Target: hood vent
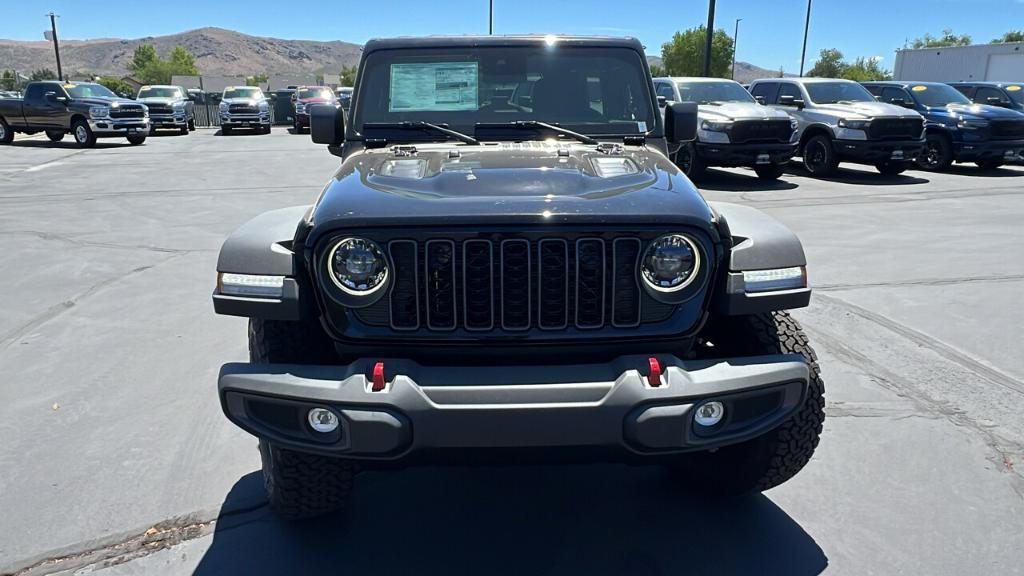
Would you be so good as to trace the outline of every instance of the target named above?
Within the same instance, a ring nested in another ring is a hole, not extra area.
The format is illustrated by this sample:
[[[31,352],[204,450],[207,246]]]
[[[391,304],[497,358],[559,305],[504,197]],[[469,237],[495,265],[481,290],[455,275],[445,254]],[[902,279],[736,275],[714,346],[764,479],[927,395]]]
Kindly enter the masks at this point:
[[[639,172],[639,168],[631,158],[623,157],[592,157],[591,162],[597,174],[602,178],[612,178],[620,176],[636,174]]]
[[[385,161],[381,167],[380,175],[397,178],[412,179],[422,179],[425,174],[427,166],[426,160],[422,159],[398,159]]]

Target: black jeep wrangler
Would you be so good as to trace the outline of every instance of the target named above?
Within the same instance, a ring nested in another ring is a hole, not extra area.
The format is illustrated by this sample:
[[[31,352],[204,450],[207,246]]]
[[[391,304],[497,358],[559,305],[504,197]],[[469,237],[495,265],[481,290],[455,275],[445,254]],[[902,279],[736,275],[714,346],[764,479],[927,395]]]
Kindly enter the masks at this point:
[[[258,437],[268,498],[276,510],[287,517],[307,517],[345,506],[357,471],[436,462],[479,463],[593,459],[665,464],[685,486],[714,494],[770,489],[795,475],[812,457],[824,420],[823,386],[813,350],[788,309],[807,306],[810,295],[801,243],[787,228],[754,208],[705,201],[668,157],[696,134],[696,103],[674,102],[660,112],[642,46],[637,40],[545,36],[375,40],[365,44],[350,113],[332,106],[311,106],[311,136],[343,161],[312,206],[284,208],[260,215],[229,236],[220,252],[214,306],[218,313],[249,317],[250,362],[224,364],[219,375],[219,397],[228,419]]]

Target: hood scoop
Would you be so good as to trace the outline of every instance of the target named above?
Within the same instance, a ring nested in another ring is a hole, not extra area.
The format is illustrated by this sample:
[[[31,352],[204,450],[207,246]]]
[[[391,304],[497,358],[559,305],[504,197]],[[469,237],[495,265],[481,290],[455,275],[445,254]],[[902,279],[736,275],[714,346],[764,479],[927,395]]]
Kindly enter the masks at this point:
[[[380,175],[397,178],[418,180],[424,178],[427,168],[427,160],[419,158],[403,158],[401,159],[390,159],[384,162],[380,168]]]
[[[591,157],[591,162],[597,175],[602,178],[611,178],[635,174],[639,173],[639,168],[631,158],[625,157],[598,157]]]

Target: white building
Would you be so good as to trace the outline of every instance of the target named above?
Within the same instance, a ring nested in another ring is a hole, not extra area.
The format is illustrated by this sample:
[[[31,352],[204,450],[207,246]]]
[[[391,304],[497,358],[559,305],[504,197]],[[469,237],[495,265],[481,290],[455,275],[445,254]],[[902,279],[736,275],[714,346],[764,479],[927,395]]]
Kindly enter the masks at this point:
[[[1024,43],[995,44],[921,49],[906,49],[897,51],[894,73],[894,79],[908,81],[926,81],[945,82],[968,81],[990,81],[1019,82],[1024,81]]]

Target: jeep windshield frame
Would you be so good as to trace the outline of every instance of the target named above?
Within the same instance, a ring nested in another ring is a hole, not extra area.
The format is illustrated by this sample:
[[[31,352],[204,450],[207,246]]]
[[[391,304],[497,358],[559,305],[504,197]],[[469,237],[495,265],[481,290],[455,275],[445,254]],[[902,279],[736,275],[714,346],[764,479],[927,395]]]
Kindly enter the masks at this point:
[[[804,84],[811,101],[816,104],[833,104],[849,102],[877,102],[873,95],[865,88],[858,83],[850,81],[836,81],[832,82],[809,82]]]
[[[485,140],[528,140],[543,137],[539,131],[499,128],[513,126],[515,122],[541,122],[594,138],[646,137],[661,128],[647,66],[639,51],[627,45],[552,44],[538,40],[499,45],[468,45],[380,48],[364,55],[349,128],[355,140],[369,139],[402,142],[438,141],[449,138],[436,131],[397,130],[386,128],[406,122],[429,122]]]

